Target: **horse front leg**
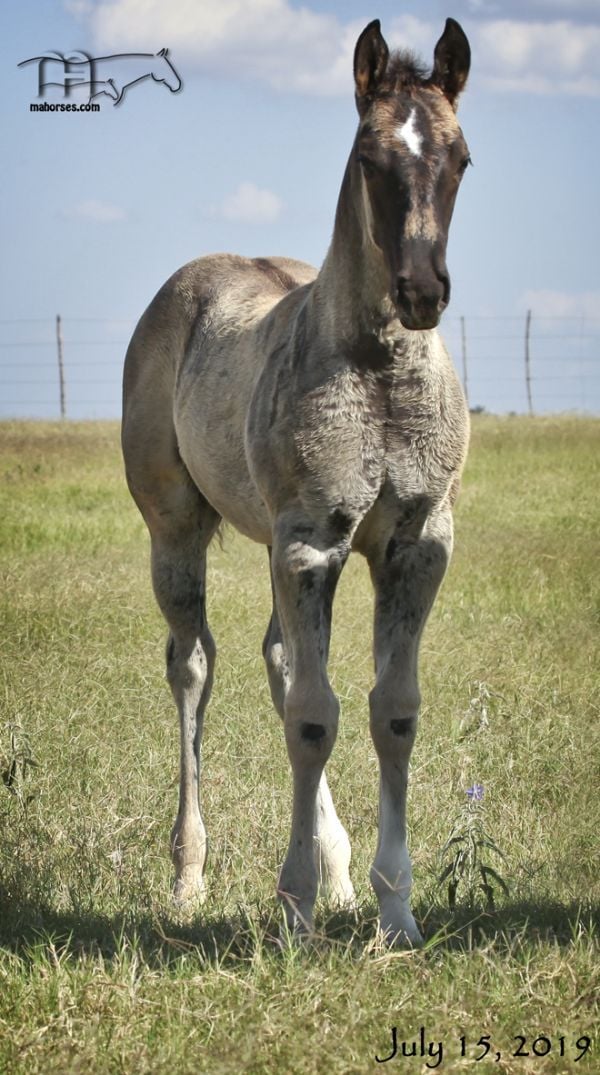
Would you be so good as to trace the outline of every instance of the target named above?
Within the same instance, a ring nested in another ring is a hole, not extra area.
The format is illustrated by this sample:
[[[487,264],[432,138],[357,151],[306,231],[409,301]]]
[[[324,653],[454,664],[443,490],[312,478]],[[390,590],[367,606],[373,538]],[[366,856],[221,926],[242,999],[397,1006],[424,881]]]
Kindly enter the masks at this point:
[[[355,895],[349,873],[351,854],[350,842],[345,829],[338,817],[324,770],[317,791],[313,837],[313,850],[317,871],[319,892],[335,907],[355,905]],[[272,700],[276,710],[283,722],[285,714],[285,697],[289,687],[290,679],[271,568],[271,576],[273,599],[273,611],[263,644],[263,656],[265,660]],[[271,562],[271,548],[268,555]]]
[[[421,537],[414,542],[388,542],[369,560],[375,591],[374,649],[376,682],[370,694],[370,729],[380,766],[379,829],[377,849],[370,876],[379,903],[381,931],[387,943],[417,946],[423,941],[411,911],[412,870],[406,839],[406,803],[409,761],[416,734],[420,696],[418,682],[418,651],[422,631],[448,563],[452,545],[452,518],[449,511],[429,521]]]
[[[288,929],[297,934],[309,934],[313,927],[313,912],[319,879],[331,880],[334,894],[351,897],[352,891],[348,875],[349,843],[328,829],[328,823],[335,814],[324,776],[324,767],[331,753],[337,735],[339,704],[328,681],[327,670],[332,604],[337,583],[350,546],[332,541],[309,520],[289,513],[276,521],[272,555],[273,584],[286,661],[286,688],[282,695],[285,739],[293,775],[293,798],[290,842],[278,883],[278,895],[284,906]],[[318,861],[322,850],[323,862]]]

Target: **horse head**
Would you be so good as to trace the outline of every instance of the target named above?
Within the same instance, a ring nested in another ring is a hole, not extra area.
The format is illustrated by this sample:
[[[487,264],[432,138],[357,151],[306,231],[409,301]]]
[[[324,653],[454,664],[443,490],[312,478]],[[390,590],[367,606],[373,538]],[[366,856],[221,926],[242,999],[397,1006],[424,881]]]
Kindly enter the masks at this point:
[[[390,54],[377,20],[370,23],[359,37],[354,54],[355,94],[360,123],[349,164],[356,204],[369,242],[378,250],[389,285],[389,292],[404,328],[415,330],[435,328],[449,300],[450,282],[445,260],[448,232],[459,184],[470,160],[469,151],[456,117],[457,99],[466,82],[470,64],[470,49],[466,36],[457,22],[448,18],[443,35],[435,47],[433,69],[429,75],[409,52]]]

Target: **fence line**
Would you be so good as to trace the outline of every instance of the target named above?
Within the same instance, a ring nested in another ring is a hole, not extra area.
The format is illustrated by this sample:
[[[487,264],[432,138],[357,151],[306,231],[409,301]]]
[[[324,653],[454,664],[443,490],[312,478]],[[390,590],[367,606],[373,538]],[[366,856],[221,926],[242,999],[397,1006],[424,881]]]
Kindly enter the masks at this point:
[[[509,411],[536,413],[571,410],[600,413],[600,317],[536,315],[535,309],[524,315],[447,315],[440,328],[455,362],[472,409],[501,413]],[[61,414],[70,418],[119,417],[121,402],[121,374],[125,350],[136,318],[57,317],[53,318],[0,318],[0,417],[55,417]],[[88,326],[89,331],[79,331],[77,326]]]

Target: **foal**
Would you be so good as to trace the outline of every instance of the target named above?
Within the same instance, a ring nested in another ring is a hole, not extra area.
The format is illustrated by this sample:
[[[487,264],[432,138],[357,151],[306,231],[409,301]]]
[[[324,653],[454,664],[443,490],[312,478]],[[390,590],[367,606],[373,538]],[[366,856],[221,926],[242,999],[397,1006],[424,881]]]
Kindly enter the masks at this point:
[[[457,376],[436,328],[451,290],[444,255],[455,197],[470,156],[454,111],[469,70],[470,48],[460,25],[448,18],[428,74],[409,53],[390,54],[377,20],[366,26],[355,47],[354,74],[359,125],[342,184],[331,246],[320,272],[294,260],[213,255],[193,261],[170,277],[139,321],[127,353],[124,382],[123,450],[129,487],[150,531],[153,590],[170,629],[166,671],[179,712],[181,732],[179,809],[171,837],[177,898],[203,894],[206,836],[199,805],[200,748],[204,713],[212,687],[215,647],[205,616],[205,551],[222,518],[269,549],[274,608],[263,646],[272,697],[283,724],[293,776],[291,837],[277,887],[291,931],[310,933],[318,884],[338,903],[352,902],[349,840],[335,812],[324,771],[337,734],[339,706],[327,676],[332,603],[339,575],[352,548],[367,557],[375,592],[374,647],[376,682],[370,696],[370,728],[380,765],[379,839],[370,877],[380,905],[381,930],[390,943],[418,944],[421,938],[410,908],[411,866],[406,844],[405,811],[408,763],[416,731],[419,700],[417,661],[420,636],[452,551],[452,509],[468,444],[468,414]]]

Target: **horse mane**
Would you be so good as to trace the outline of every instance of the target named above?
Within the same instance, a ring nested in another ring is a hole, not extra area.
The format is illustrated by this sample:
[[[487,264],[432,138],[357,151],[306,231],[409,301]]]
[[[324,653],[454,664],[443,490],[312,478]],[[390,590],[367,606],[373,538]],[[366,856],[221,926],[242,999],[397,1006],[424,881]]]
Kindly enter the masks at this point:
[[[430,77],[430,71],[427,65],[413,52],[407,49],[400,49],[390,53],[387,66],[379,88],[380,92],[387,93],[395,93],[421,87]]]

